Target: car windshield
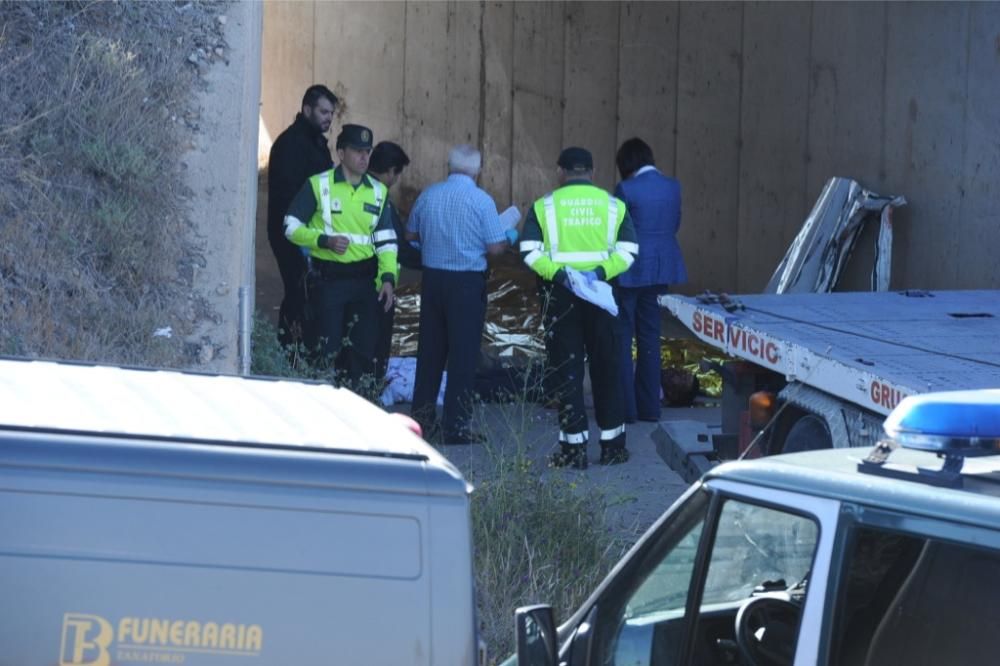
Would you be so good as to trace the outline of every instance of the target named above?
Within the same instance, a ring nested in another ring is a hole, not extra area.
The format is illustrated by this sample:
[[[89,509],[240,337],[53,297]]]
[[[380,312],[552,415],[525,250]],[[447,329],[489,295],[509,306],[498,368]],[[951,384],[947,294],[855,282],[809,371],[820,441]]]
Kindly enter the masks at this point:
[[[802,588],[810,568],[818,534],[817,524],[807,518],[762,506],[735,501],[727,501],[721,513],[701,604],[723,603],[741,600],[756,592],[782,591]]]
[[[667,526],[662,550],[649,554],[657,561],[623,603],[615,620],[615,633],[607,642],[599,663],[617,666],[642,663],[662,665],[678,663],[685,643],[684,635],[693,620],[695,624],[694,663],[741,663],[735,636],[737,612],[751,600],[772,598],[777,605],[766,608],[775,615],[772,634],[779,637],[785,628],[788,634],[781,644],[781,655],[793,654],[796,641],[795,624],[820,533],[816,519],[732,497],[721,501],[709,532],[707,496],[694,495]],[[692,583],[697,581],[700,547],[710,547],[702,585],[700,604],[695,617],[688,617],[687,608]],[[756,635],[757,626],[747,622],[749,635]]]

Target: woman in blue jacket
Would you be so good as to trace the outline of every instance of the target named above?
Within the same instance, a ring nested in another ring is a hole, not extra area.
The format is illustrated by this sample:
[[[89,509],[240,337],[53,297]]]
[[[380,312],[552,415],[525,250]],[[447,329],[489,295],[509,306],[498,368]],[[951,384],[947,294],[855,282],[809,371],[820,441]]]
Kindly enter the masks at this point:
[[[626,421],[658,421],[660,416],[660,315],[657,296],[667,291],[669,285],[687,281],[686,269],[676,235],[680,224],[681,210],[681,191],[679,182],[656,169],[651,147],[639,138],[631,138],[622,144],[615,157],[621,179],[614,194],[625,202],[634,223],[638,239],[639,255],[631,268],[617,279],[617,295],[622,344],[621,353],[623,368],[622,374]],[[636,341],[637,359],[633,370],[631,349],[633,337]]]

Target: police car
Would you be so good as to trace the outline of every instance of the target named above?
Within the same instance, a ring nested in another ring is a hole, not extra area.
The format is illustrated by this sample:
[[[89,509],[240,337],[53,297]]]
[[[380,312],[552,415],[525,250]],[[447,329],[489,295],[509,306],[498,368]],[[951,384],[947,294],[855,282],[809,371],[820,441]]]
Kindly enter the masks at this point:
[[[533,606],[517,610],[518,662],[521,666],[554,665],[672,666],[681,664],[770,666],[822,664],[851,666],[996,663],[1000,656],[1000,389],[925,394],[904,399],[884,422],[885,437],[876,447],[832,449],[728,463],[714,469],[677,501],[627,554],[575,614],[557,629],[549,606]]]

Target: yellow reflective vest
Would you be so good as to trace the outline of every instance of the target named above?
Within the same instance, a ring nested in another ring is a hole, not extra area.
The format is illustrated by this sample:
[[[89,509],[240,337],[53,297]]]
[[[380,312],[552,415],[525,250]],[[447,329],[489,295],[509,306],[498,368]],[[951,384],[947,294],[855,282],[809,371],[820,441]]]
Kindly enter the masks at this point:
[[[606,279],[611,279],[628,269],[633,262],[637,248],[635,243],[620,243],[618,239],[619,231],[626,214],[626,206],[622,201],[602,189],[588,183],[567,184],[535,202],[534,212],[542,232],[542,243],[521,242],[521,249],[529,251],[524,260],[542,279],[551,280],[560,267],[569,266],[581,271],[589,271],[602,266]]]
[[[391,273],[394,282],[398,279],[397,241],[390,217],[383,214],[387,199],[387,187],[366,174],[356,188],[345,179],[338,168],[311,176],[309,182],[316,204],[316,209],[307,223],[298,226],[287,233],[289,240],[297,245],[309,248],[311,256],[318,260],[342,263],[354,263],[367,260],[377,255],[378,263],[377,279]],[[324,236],[347,236],[351,242],[343,255],[318,246],[319,237]]]

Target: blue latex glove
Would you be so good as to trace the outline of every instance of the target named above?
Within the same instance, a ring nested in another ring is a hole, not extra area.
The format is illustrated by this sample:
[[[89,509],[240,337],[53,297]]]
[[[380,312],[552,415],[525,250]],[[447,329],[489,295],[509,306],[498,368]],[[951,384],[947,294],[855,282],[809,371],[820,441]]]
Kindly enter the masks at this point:
[[[517,242],[519,236],[518,232],[516,228],[510,228],[505,231],[505,235],[509,244],[513,247]]]
[[[596,271],[582,271],[581,274],[586,278],[588,285],[592,285],[595,281],[599,280]]]

